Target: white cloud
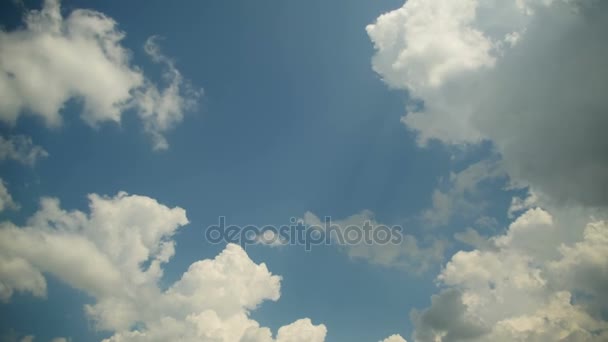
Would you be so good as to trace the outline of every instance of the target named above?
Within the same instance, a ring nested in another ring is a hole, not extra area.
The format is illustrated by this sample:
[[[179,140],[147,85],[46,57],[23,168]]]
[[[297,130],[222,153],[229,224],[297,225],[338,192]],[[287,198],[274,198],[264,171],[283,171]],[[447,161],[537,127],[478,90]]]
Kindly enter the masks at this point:
[[[151,135],[155,149],[168,149],[168,144],[162,133],[172,128],[183,120],[184,112],[192,109],[196,107],[197,101],[202,92],[193,88],[189,83],[185,82],[181,74],[175,66],[173,61],[161,53],[160,48],[157,42],[158,37],[154,36],[147,40],[144,47],[146,52],[156,63],[160,63],[167,66],[163,76],[168,85],[165,89],[160,89],[152,83],[146,80],[146,86],[137,91],[134,98],[138,108],[138,113],[144,123],[145,130]]]
[[[608,222],[604,221],[590,222],[584,230],[584,236],[582,240],[572,245],[561,245],[559,248],[561,258],[549,264],[549,269],[558,279],[565,286],[573,289],[577,292],[581,292],[593,296],[595,301],[588,304],[595,307],[599,310],[604,310],[608,305],[608,299],[605,295],[606,288],[608,285]]]
[[[605,341],[608,337],[607,323],[591,316],[579,306],[572,304],[571,294],[567,292],[558,292],[551,297],[545,305],[533,313],[503,320],[495,326],[487,340],[492,341],[571,341],[576,342],[581,341],[598,342]]]
[[[404,338],[397,334],[393,335],[392,335],[380,342],[407,342]]]
[[[179,207],[169,208],[148,197],[127,194],[122,192],[113,197],[89,195],[90,213],[62,210],[57,199],[46,198],[41,201],[41,209],[29,218],[25,227],[18,227],[9,222],[0,223],[0,299],[7,301],[15,291],[27,292],[40,297],[46,296],[46,283],[44,274],[50,274],[67,284],[94,297],[94,303],[85,306],[85,311],[96,327],[114,333],[105,341],[207,341],[230,342],[234,341],[269,342],[274,341],[271,331],[249,318],[249,313],[265,300],[277,301],[280,296],[280,277],[270,273],[265,264],[255,264],[240,246],[231,244],[214,259],[194,262],[180,279],[163,291],[159,286],[164,264],[173,256],[175,246],[172,237],[180,227],[188,223],[185,211]],[[315,325],[307,318],[278,329],[277,342],[323,342],[327,331],[324,325]]]
[[[29,292],[38,297],[44,297],[46,294],[46,282],[42,274],[27,261],[25,259],[16,257],[7,257],[0,254],[0,300],[3,302],[8,302],[15,291],[25,292]]]
[[[603,341],[608,339],[608,323],[601,314],[608,306],[603,294],[608,286],[605,209],[608,205],[608,140],[605,131],[608,121],[605,93],[608,88],[608,47],[605,43],[605,34],[608,30],[608,3],[600,1],[531,0],[517,1],[474,0],[409,0],[399,9],[384,15],[366,29],[377,50],[372,65],[389,86],[406,90],[424,105],[409,108],[402,122],[418,134],[418,143],[423,146],[432,138],[448,144],[467,145],[489,139],[502,159],[504,170],[516,186],[529,186],[532,194],[527,199],[514,199],[507,215],[517,217],[503,234],[487,238],[472,230],[455,235],[457,239],[472,245],[475,250],[456,252],[437,278],[443,290],[434,297],[430,308],[411,313],[416,327],[414,341]],[[454,202],[446,191],[436,193],[432,217],[449,217]]]
[[[289,325],[280,328],[278,331],[276,342],[303,342],[324,341],[327,331],[324,326],[314,326],[309,319],[301,319]]]
[[[604,320],[599,312],[607,307],[602,292],[608,285],[608,225],[605,221],[592,219],[585,227],[582,235],[574,233],[581,231],[558,215],[552,215],[543,209],[535,208],[525,212],[513,222],[505,233],[491,238],[474,250],[457,252],[447,264],[438,277],[439,284],[447,288],[435,298],[429,309],[411,314],[416,326],[415,341],[590,341],[604,341],[608,336],[608,321]],[[563,216],[574,216],[572,211]],[[574,300],[574,295],[582,295]]]
[[[422,243],[413,235],[400,231],[399,233],[401,237],[399,243],[390,242],[385,244],[378,243],[378,241],[373,241],[373,243],[366,243],[365,238],[361,239],[358,244],[347,243],[337,246],[346,252],[350,258],[364,260],[370,263],[384,266],[401,268],[411,272],[418,273],[424,272],[434,265],[438,265],[443,259],[446,245],[444,241],[436,239]],[[381,226],[385,226],[375,220],[374,215],[371,211],[365,210],[360,213],[355,214],[342,220],[331,221],[332,225],[340,231],[344,237],[346,228],[350,226],[355,226],[360,227],[362,231],[368,221],[370,229],[370,237],[374,236],[374,231]],[[308,212],[303,216],[303,221],[306,225],[319,227],[325,230],[325,223],[320,220],[315,214]]]
[[[528,209],[535,207],[539,202],[539,198],[535,193],[531,192],[526,198],[514,197],[512,199],[511,204],[508,210],[508,217],[513,218],[516,214]]]
[[[443,0],[432,1],[414,0],[408,2],[400,9],[384,14],[377,19],[377,23],[366,27],[379,52],[374,59],[374,69],[381,74],[389,85],[396,88],[405,88],[415,90],[423,88],[433,88],[442,84],[446,78],[465,71],[492,66],[495,60],[491,54],[492,42],[471,25],[476,16],[477,2],[473,0],[461,0],[457,1]]]
[[[33,143],[30,137],[22,135],[15,135],[7,138],[0,136],[0,161],[9,159],[14,160],[26,165],[33,165],[40,159],[48,156],[48,153],[41,147],[34,144]]]
[[[605,43],[605,33],[608,28],[608,6],[605,1],[559,0],[500,1],[492,0],[409,0],[401,8],[381,16],[367,30],[377,50],[372,65],[390,87],[405,89],[425,103],[422,107],[410,108],[402,121],[418,134],[419,142],[422,146],[431,138],[450,144],[471,144],[489,138],[504,159],[506,171],[517,184],[532,185],[536,193],[545,193],[559,201],[595,205],[608,204],[608,161],[607,157],[608,140],[603,128],[608,125],[607,107],[604,95],[608,89],[608,47]],[[518,37],[514,45],[512,37]]]
[[[180,74],[171,62],[158,52],[158,48],[145,48],[154,60],[165,65],[167,69],[165,75],[168,85],[165,89],[160,89],[144,75],[142,71],[130,63],[130,52],[120,44],[125,34],[119,30],[114,20],[98,12],[79,9],[72,11],[66,18],[61,15],[59,0],[45,0],[42,10],[28,12],[25,18],[25,27],[12,31],[0,31],[0,86],[0,120],[14,124],[19,116],[27,113],[41,117],[49,127],[58,127],[62,121],[61,112],[67,101],[74,98],[82,101],[83,108],[82,119],[93,127],[107,121],[119,123],[124,112],[133,108],[143,121],[145,129],[152,137],[156,150],[168,147],[162,134],[183,120],[183,111],[193,107],[200,92],[191,90],[184,82]],[[146,46],[154,46],[154,40],[149,40]]]

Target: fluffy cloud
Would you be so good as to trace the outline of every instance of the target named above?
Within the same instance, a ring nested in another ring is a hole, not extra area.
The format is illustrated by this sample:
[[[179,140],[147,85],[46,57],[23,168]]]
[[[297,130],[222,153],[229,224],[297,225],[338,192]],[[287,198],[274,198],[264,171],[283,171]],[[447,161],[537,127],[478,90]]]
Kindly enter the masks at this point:
[[[607,106],[604,96],[608,88],[608,47],[605,43],[605,33],[608,29],[608,3],[601,1],[530,0],[522,1],[470,0],[409,0],[401,8],[381,16],[367,30],[377,50],[372,65],[390,87],[405,89],[423,102],[422,106],[409,108],[402,121],[418,134],[419,142],[422,146],[431,138],[451,144],[469,144],[490,139],[504,159],[506,169],[513,180],[547,194],[558,201],[600,205],[608,204],[608,140],[604,127],[608,125]]]
[[[376,241],[372,243],[366,243],[364,238],[357,244],[347,243],[339,246],[347,253],[349,257],[366,261],[375,264],[390,267],[395,267],[416,273],[424,272],[434,265],[436,265],[443,261],[444,250],[447,245],[441,240],[435,239],[425,244],[420,243],[415,236],[399,231],[401,238],[399,243],[390,242],[386,244],[381,244]],[[368,221],[370,229],[370,236],[374,236],[374,231],[383,225],[375,220],[372,211],[365,210],[360,213],[351,216],[342,220],[332,221],[332,226],[336,227],[341,233],[343,237],[348,226],[355,226],[363,229]],[[303,221],[306,225],[319,227],[325,230],[325,223],[320,220],[315,214],[308,212],[303,216]],[[331,237],[335,236],[333,232]]]
[[[366,29],[377,50],[372,65],[390,87],[406,90],[423,104],[409,107],[401,122],[418,134],[418,144],[424,145],[431,139],[461,146],[490,140],[501,157],[505,172],[516,186],[529,186],[532,193],[527,199],[514,199],[508,213],[514,220],[503,234],[487,238],[471,229],[455,235],[457,239],[473,246],[473,250],[460,251],[453,255],[437,279],[442,291],[433,297],[430,309],[411,312],[416,328],[413,338],[417,341],[600,341],[608,340],[608,323],[602,315],[608,306],[603,294],[608,286],[608,265],[606,209],[608,205],[608,135],[604,133],[608,120],[605,94],[608,87],[608,48],[604,41],[608,26],[608,3],[600,1],[533,0],[517,1],[473,0],[409,0],[401,8],[383,15]],[[468,191],[466,187],[453,186],[454,191],[436,192],[429,216],[447,221],[459,195]]]
[[[144,48],[146,53],[151,57],[154,62],[159,63],[165,66],[163,77],[168,84],[166,88],[160,89],[151,82],[146,80],[144,86],[136,91],[134,97],[134,102],[139,115],[143,122],[145,130],[153,138],[154,149],[168,149],[168,143],[162,133],[170,129],[175,126],[183,120],[184,112],[192,109],[196,107],[197,101],[202,92],[193,88],[188,82],[185,82],[181,74],[174,64],[173,60],[163,55],[157,42],[159,38],[156,36],[152,36],[146,42]]]
[[[14,135],[7,138],[0,136],[0,161],[9,159],[14,160],[26,165],[34,165],[38,159],[43,158],[48,156],[48,153],[41,147],[34,144],[33,143],[30,137],[22,135]]]
[[[508,210],[508,217],[513,219],[515,214],[522,211],[533,208],[538,205],[539,199],[536,194],[530,193],[527,197],[523,199],[519,197],[513,197],[510,206]]]
[[[513,222],[505,233],[488,239],[485,245],[473,250],[456,252],[438,277],[439,283],[447,288],[433,298],[431,307],[421,312],[413,311],[412,316],[416,326],[415,341],[604,341],[608,336],[608,323],[601,314],[607,304],[603,298],[608,282],[608,222],[601,220],[592,220],[581,229],[571,226],[572,221],[562,218],[577,216],[572,212],[561,215],[552,215],[539,207],[526,211]],[[577,221],[582,222],[590,218],[581,216]]]
[[[407,342],[404,338],[399,335],[395,334],[397,335],[392,335],[380,342]]]
[[[476,0],[462,0],[456,1],[442,0],[434,1],[414,0],[406,3],[401,9],[390,12],[379,17],[376,24],[368,26],[367,30],[379,52],[374,59],[374,69],[383,76],[388,84],[396,88],[419,89],[436,87],[444,83],[446,79],[456,74],[484,67],[491,67],[494,63],[494,58],[491,54],[492,43],[484,34],[471,25],[475,21],[477,5]]]
[[[309,319],[301,319],[289,325],[280,328],[278,331],[276,342],[299,342],[320,341],[324,341],[326,333],[326,328],[323,326],[314,326]]]
[[[417,329],[414,335],[415,341],[438,341],[443,342],[465,340],[470,340],[484,333],[484,329],[480,324],[466,317],[466,306],[462,303],[461,294],[456,290],[448,290],[432,297],[432,303],[431,307],[421,313],[416,311],[412,311],[412,318]]]
[[[171,61],[160,54],[154,40],[149,40],[145,50],[155,61],[164,65],[166,69],[165,76],[168,86],[164,89],[160,89],[144,75],[140,69],[130,64],[130,52],[120,44],[125,34],[118,30],[116,21],[98,12],[78,9],[63,18],[58,0],[46,0],[41,11],[29,11],[25,17],[25,27],[12,31],[0,31],[0,92],[0,120],[14,124],[20,115],[30,114],[42,117],[48,126],[58,126],[62,123],[61,112],[66,102],[73,98],[82,101],[83,108],[82,119],[90,125],[95,126],[103,122],[120,122],[123,113],[130,109],[135,110],[143,121],[145,129],[152,137],[155,149],[162,149],[168,146],[162,134],[182,120],[184,110],[191,108],[200,93],[189,88]]]
[[[27,292],[40,297],[46,296],[46,283],[44,274],[51,274],[67,284],[92,296],[96,300],[84,309],[97,328],[114,332],[106,341],[226,341],[277,342],[323,341],[327,332],[324,325],[315,325],[308,319],[299,320],[279,329],[275,341],[270,330],[249,318],[249,312],[266,300],[277,301],[280,295],[280,277],[270,273],[265,264],[255,264],[240,246],[231,244],[213,260],[203,260],[193,263],[180,279],[163,291],[158,285],[163,273],[163,266],[174,254],[174,243],[172,237],[180,227],[188,223],[185,211],[179,207],[169,208],[148,197],[131,195],[122,192],[113,197],[89,195],[90,213],[62,210],[57,199],[46,198],[41,201],[41,209],[29,218],[25,227],[18,227],[9,222],[0,223],[0,299],[7,301],[15,291]]]
[[[0,258],[0,300],[7,303],[13,295],[14,291],[29,292],[36,296],[41,297],[45,296],[46,292],[46,282],[42,274],[24,259],[15,257],[9,257],[2,255]]]
[[[560,279],[557,279],[568,288],[574,289],[577,293],[584,293],[593,297],[596,301],[588,303],[601,311],[608,307],[608,299],[605,294],[608,283],[608,223],[604,221],[589,223],[584,231],[584,238],[580,241],[573,245],[563,245],[559,247],[561,258],[548,264],[552,275],[553,274]]]

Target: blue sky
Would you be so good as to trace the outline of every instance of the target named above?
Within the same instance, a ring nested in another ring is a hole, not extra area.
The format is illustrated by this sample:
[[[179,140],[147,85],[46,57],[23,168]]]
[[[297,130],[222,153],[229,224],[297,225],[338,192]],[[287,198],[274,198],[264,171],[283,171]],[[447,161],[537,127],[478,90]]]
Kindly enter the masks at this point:
[[[415,18],[416,8],[399,1],[190,1],[172,4],[160,1],[116,2],[62,0],[61,13],[65,19],[74,9],[87,8],[107,15],[126,36],[117,43],[130,55],[126,66],[145,77],[145,83],[130,89],[161,89],[174,81],[181,87],[177,99],[196,98],[197,106],[177,108],[181,118],[168,127],[145,118],[142,103],[120,108],[120,124],[102,118],[93,126],[81,117],[92,95],[68,95],[58,111],[63,123],[50,128],[44,115],[23,104],[13,124],[4,113],[0,131],[4,139],[25,136],[49,153],[29,165],[6,152],[1,161],[1,177],[15,207],[0,212],[3,221],[28,227],[44,196],[60,199],[62,209],[90,212],[87,194],[114,197],[121,191],[154,199],[166,207],[185,209],[189,223],[174,234],[175,252],[156,286],[163,291],[175,284],[195,261],[215,258],[227,246],[208,243],[203,231],[224,215],[232,225],[281,225],[308,212],[341,220],[369,209],[376,222],[401,226],[421,250],[417,255],[402,252],[405,258],[430,258],[428,265],[411,267],[352,255],[349,249],[333,245],[304,250],[303,246],[246,246],[246,255],[256,264],[265,263],[271,273],[282,277],[279,300],[267,300],[246,315],[275,332],[304,316],[327,328],[326,341],[380,341],[396,333],[409,341],[430,341],[428,330],[447,341],[464,341],[456,330],[472,329],[471,341],[510,340],[524,336],[506,337],[494,327],[528,312],[504,309],[504,318],[483,312],[465,300],[485,291],[453,274],[470,272],[455,255],[488,255],[472,265],[480,268],[497,253],[518,250],[500,239],[518,233],[516,222],[546,222],[538,210],[552,214],[555,222],[580,222],[579,231],[553,243],[584,244],[583,230],[591,215],[602,223],[605,195],[589,195],[584,178],[596,179],[601,190],[605,185],[603,176],[583,173],[596,167],[582,165],[579,173],[567,170],[568,154],[557,164],[541,158],[529,158],[509,137],[532,143],[536,154],[553,155],[543,149],[555,148],[520,132],[518,123],[502,122],[502,114],[518,111],[492,92],[511,94],[533,126],[545,118],[537,105],[510,86],[522,80],[507,80],[512,65],[533,66],[539,59],[526,60],[487,49],[482,42],[436,46],[442,42],[456,41],[468,32],[443,32],[429,24],[410,36],[411,27],[397,16],[378,19],[382,14],[400,11]],[[87,316],[82,306],[102,301],[99,296],[40,266],[46,280],[46,295],[41,297],[19,288],[0,307],[0,336],[13,334],[16,342],[32,334],[38,342],[64,336],[69,341],[99,341],[123,330],[96,328],[96,318]],[[494,317],[480,330],[465,324],[444,324],[433,312],[453,312],[430,300],[433,295],[441,296],[456,288],[473,315]],[[4,2],[0,8],[4,38],[24,29],[24,13],[42,6],[38,1]],[[590,163],[606,138],[590,132],[597,140],[565,148],[575,162]],[[585,26],[575,21],[542,19],[564,16],[559,6],[533,4],[541,19],[576,26],[566,32],[587,33]],[[563,175],[580,174],[579,187],[560,189],[560,179],[537,176],[552,167],[564,168]],[[501,17],[502,25],[516,33],[520,22],[530,21],[530,42],[520,43],[533,57],[537,27],[533,21]],[[483,20],[461,22],[476,26],[490,42],[502,41],[498,33]],[[143,48],[153,35],[163,54],[159,63]],[[458,20],[461,9],[437,3],[428,10],[441,22],[441,5]],[[606,117],[591,115],[572,134],[588,130]],[[555,287],[574,294],[597,295],[590,289],[560,284]],[[155,149],[150,137],[158,133],[167,139],[168,149]],[[539,309],[552,303],[550,292],[532,301]],[[606,322],[594,315],[597,325],[591,337],[600,339]],[[23,76],[7,62],[3,72],[18,80]],[[142,318],[131,329],[149,329],[152,323]],[[526,301],[527,295],[506,291],[515,302]],[[467,98],[471,88],[489,102]],[[562,258],[534,255],[542,264]],[[498,280],[486,280],[485,285],[509,278],[492,269]],[[425,29],[436,35],[431,43],[423,41]],[[586,310],[587,304],[572,301],[573,310]],[[8,47],[26,36],[1,40]],[[576,98],[593,105],[593,96]],[[6,255],[36,263],[17,253]],[[581,151],[592,151],[589,158],[579,158]],[[283,341],[318,341],[311,337]],[[486,115],[488,107],[496,110],[496,116]],[[567,75],[585,75],[577,68]],[[0,275],[0,284],[14,284]],[[202,90],[197,98],[187,89]],[[182,78],[167,77],[176,70]],[[476,103],[473,114],[463,113]],[[78,74],[95,81],[96,75]],[[413,50],[418,42],[427,49]],[[389,45],[402,39],[408,43]],[[601,64],[599,57],[589,63]]]

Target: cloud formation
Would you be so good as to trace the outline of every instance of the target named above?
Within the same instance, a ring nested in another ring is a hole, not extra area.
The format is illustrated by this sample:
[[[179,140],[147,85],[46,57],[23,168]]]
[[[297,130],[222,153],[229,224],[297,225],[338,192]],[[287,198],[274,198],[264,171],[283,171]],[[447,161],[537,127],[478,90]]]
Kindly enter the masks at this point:
[[[558,341],[605,341],[608,337],[608,321],[601,315],[607,306],[603,294],[608,286],[608,225],[606,220],[592,220],[584,225],[582,231],[576,226],[571,226],[576,213],[570,212],[555,216],[540,208],[532,208],[513,221],[505,233],[488,239],[486,245],[470,251],[459,251],[449,261],[436,280],[445,288],[441,293],[433,297],[431,307],[420,312],[414,310],[412,317],[416,327],[414,336],[416,341]],[[582,216],[573,221],[584,222],[586,217]]]
[[[200,93],[188,86],[170,60],[161,54],[153,38],[146,43],[146,51],[155,61],[164,65],[167,87],[161,90],[130,62],[130,52],[120,44],[125,34],[119,30],[114,20],[96,11],[79,9],[72,11],[66,18],[61,15],[59,0],[45,0],[42,10],[29,11],[25,16],[24,27],[11,31],[0,31],[0,120],[14,125],[20,116],[26,114],[41,117],[48,126],[56,127],[62,124],[62,110],[68,100],[76,99],[82,102],[82,119],[93,128],[103,122],[120,122],[123,114],[129,110],[134,110],[142,120],[147,133],[151,135],[155,149],[165,149],[168,145],[162,134],[182,121],[184,111],[190,109],[195,104]]]
[[[401,8],[383,15],[366,29],[376,48],[373,64],[374,69],[390,87],[406,90],[423,104],[408,108],[402,122],[417,134],[419,146],[435,140],[451,145],[465,146],[487,140],[491,141],[511,182],[530,189],[529,198],[513,200],[507,215],[513,220],[504,231],[493,237],[484,237],[471,228],[455,237],[473,247],[454,254],[437,278],[441,291],[433,297],[429,308],[411,312],[415,328],[413,339],[420,342],[453,341],[608,341],[607,301],[604,294],[608,284],[608,228],[606,210],[608,206],[608,136],[604,133],[608,122],[608,107],[604,98],[608,87],[608,46],[604,43],[608,28],[608,3],[600,1],[533,0],[517,1],[471,0],[409,0]],[[451,205],[469,188],[455,185],[452,197],[449,191],[436,194],[431,218],[449,217]]]
[[[85,306],[85,311],[97,329],[113,332],[106,342],[133,341],[181,341],[320,342],[325,340],[326,330],[324,325],[315,325],[308,319],[302,319],[279,329],[274,339],[271,331],[249,318],[249,313],[265,300],[277,301],[280,296],[280,277],[270,273],[265,264],[255,264],[238,245],[230,244],[215,259],[195,261],[180,279],[163,291],[159,286],[164,264],[175,254],[175,244],[172,237],[180,227],[188,223],[185,211],[179,207],[169,208],[148,197],[127,194],[122,192],[113,197],[89,195],[90,213],[62,210],[57,199],[47,198],[41,200],[41,209],[29,218],[25,227],[18,227],[10,222],[0,223],[0,299],[8,302],[15,291],[28,293],[40,297],[46,296],[45,274],[51,274],[68,285],[90,295],[95,301]]]
[[[6,138],[0,135],[0,161],[7,160],[14,160],[26,165],[32,166],[40,159],[48,156],[48,152],[43,149],[42,147],[35,145],[30,137],[23,135],[13,135]]]
[[[399,335],[395,334],[397,335],[392,335],[380,342],[407,342],[404,338]]]
[[[608,106],[604,98],[608,88],[608,47],[605,43],[605,34],[608,30],[608,4],[603,1],[528,0],[523,1],[467,0],[409,0],[399,9],[380,16],[375,23],[368,26],[367,31],[376,48],[372,66],[390,87],[408,90],[413,97],[423,100],[423,106],[411,107],[401,121],[418,134],[418,141],[422,146],[432,138],[449,144],[466,145],[487,139],[492,141],[497,151],[504,159],[506,169],[513,180],[523,185],[532,185],[536,191],[545,193],[557,201],[599,206],[608,204],[608,139],[604,129],[608,124]]]

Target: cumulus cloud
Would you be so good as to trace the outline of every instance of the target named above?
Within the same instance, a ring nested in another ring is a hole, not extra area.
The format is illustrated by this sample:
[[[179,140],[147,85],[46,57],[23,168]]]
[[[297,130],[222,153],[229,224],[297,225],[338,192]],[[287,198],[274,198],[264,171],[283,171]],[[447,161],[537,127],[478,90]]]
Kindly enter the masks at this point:
[[[279,327],[276,342],[299,342],[320,341],[324,341],[326,333],[326,328],[323,326],[314,326],[309,319],[301,319],[291,324],[280,328]]]
[[[608,325],[605,314],[608,305],[603,294],[608,287],[606,237],[606,208],[608,204],[608,137],[605,133],[608,109],[604,96],[608,88],[608,46],[604,43],[608,28],[608,3],[600,1],[530,0],[518,1],[471,0],[409,0],[400,8],[380,17],[366,29],[376,48],[372,67],[390,87],[406,90],[423,104],[409,107],[401,122],[416,133],[421,147],[431,139],[462,147],[489,139],[502,159],[502,164],[513,185],[530,187],[530,196],[512,200],[508,215],[513,221],[504,233],[487,238],[471,228],[454,236],[474,249],[455,253],[437,278],[442,291],[433,298],[430,308],[411,312],[415,326],[414,341],[603,341],[608,339]],[[436,192],[430,216],[447,221],[454,201],[449,191]]]
[[[85,306],[85,311],[96,327],[114,333],[104,341],[184,341],[319,342],[324,341],[326,330],[325,325],[315,325],[308,319],[302,319],[279,329],[275,340],[270,330],[249,318],[249,313],[266,300],[276,301],[280,296],[280,277],[270,273],[265,264],[255,264],[240,246],[231,244],[214,259],[194,262],[180,279],[163,291],[159,286],[164,264],[175,254],[175,244],[172,238],[178,229],[188,223],[185,211],[180,207],[170,208],[149,197],[132,195],[122,192],[113,197],[89,195],[90,213],[63,210],[57,199],[47,198],[41,199],[41,207],[22,228],[8,222],[0,223],[0,299],[8,302],[15,291],[28,293],[40,297],[46,296],[45,274],[51,274],[65,283],[90,295],[95,301]]]
[[[23,135],[14,135],[7,138],[0,136],[0,161],[5,160],[14,160],[23,164],[32,166],[40,159],[48,156],[48,152],[43,149],[42,147],[35,145],[30,137]]]
[[[549,266],[550,271],[568,288],[574,289],[577,293],[583,293],[593,297],[594,301],[589,304],[597,311],[605,310],[608,306],[608,299],[605,295],[608,284],[608,224],[606,221],[590,222],[584,230],[584,236],[582,240],[572,245],[561,245],[559,248],[560,258],[550,263]]]
[[[200,93],[191,89],[168,58],[161,55],[152,38],[146,45],[146,50],[156,62],[163,64],[166,69],[165,76],[168,86],[161,90],[144,75],[141,69],[131,65],[129,51],[120,44],[125,34],[119,30],[114,20],[96,11],[78,9],[63,18],[58,0],[45,0],[42,10],[34,10],[27,13],[24,20],[24,27],[11,31],[0,31],[0,120],[14,125],[20,115],[29,114],[41,117],[48,126],[55,127],[60,126],[62,121],[62,110],[68,100],[76,99],[82,102],[82,119],[92,127],[104,122],[120,122],[125,111],[134,110],[143,121],[146,132],[151,135],[156,149],[162,149],[168,146],[162,134],[182,120],[184,111],[192,107]]]
[[[384,244],[376,242],[366,243],[365,239],[360,239],[359,243],[347,243],[337,246],[346,252],[349,257],[356,260],[363,260],[373,264],[389,267],[394,267],[417,273],[423,272],[443,261],[444,252],[446,245],[444,241],[437,239],[421,242],[413,235],[399,231],[400,241],[394,241]],[[365,210],[360,213],[353,215],[342,220],[331,221],[332,225],[340,231],[343,237],[348,226],[356,226],[362,229],[366,226],[370,227],[370,236],[374,236],[374,231],[382,226],[388,227],[374,220],[374,215],[370,210]],[[303,219],[304,224],[325,229],[325,222],[311,212],[305,212]],[[331,233],[333,237],[335,233]]]
[[[608,323],[601,313],[606,307],[604,293],[608,285],[608,221],[582,216],[576,218],[577,224],[590,220],[580,229],[576,226],[571,226],[576,215],[572,212],[553,215],[537,207],[526,211],[512,222],[505,233],[491,238],[474,250],[457,252],[451,259],[437,278],[439,283],[447,288],[433,298],[430,309],[411,313],[416,329],[414,336],[417,341],[604,341],[608,336]]]
[[[466,307],[462,301],[461,294],[456,290],[447,290],[431,298],[432,303],[431,307],[422,312],[412,311],[412,319],[417,329],[414,336],[416,341],[451,341],[470,340],[480,336],[484,333],[484,329],[479,322],[475,322],[466,316]]]
[[[608,139],[604,128],[608,123],[608,107],[604,99],[608,86],[608,47],[605,43],[605,34],[608,30],[608,3],[601,1],[530,0],[522,1],[470,0],[409,0],[401,8],[383,15],[366,28],[377,50],[372,65],[390,87],[408,90],[413,97],[421,99],[424,105],[410,108],[402,120],[407,127],[417,132],[419,144],[423,145],[432,138],[449,144],[467,145],[486,139],[491,140],[504,159],[506,169],[513,180],[524,185],[532,185],[535,191],[546,193],[557,201],[599,205],[608,205]]]
[[[529,209],[533,208],[538,205],[539,201],[538,197],[535,193],[531,192],[526,198],[514,197],[512,199],[510,206],[508,210],[508,217],[512,219],[516,214]]]
[[[392,335],[380,342],[407,342],[404,338],[397,334],[393,335]]]

